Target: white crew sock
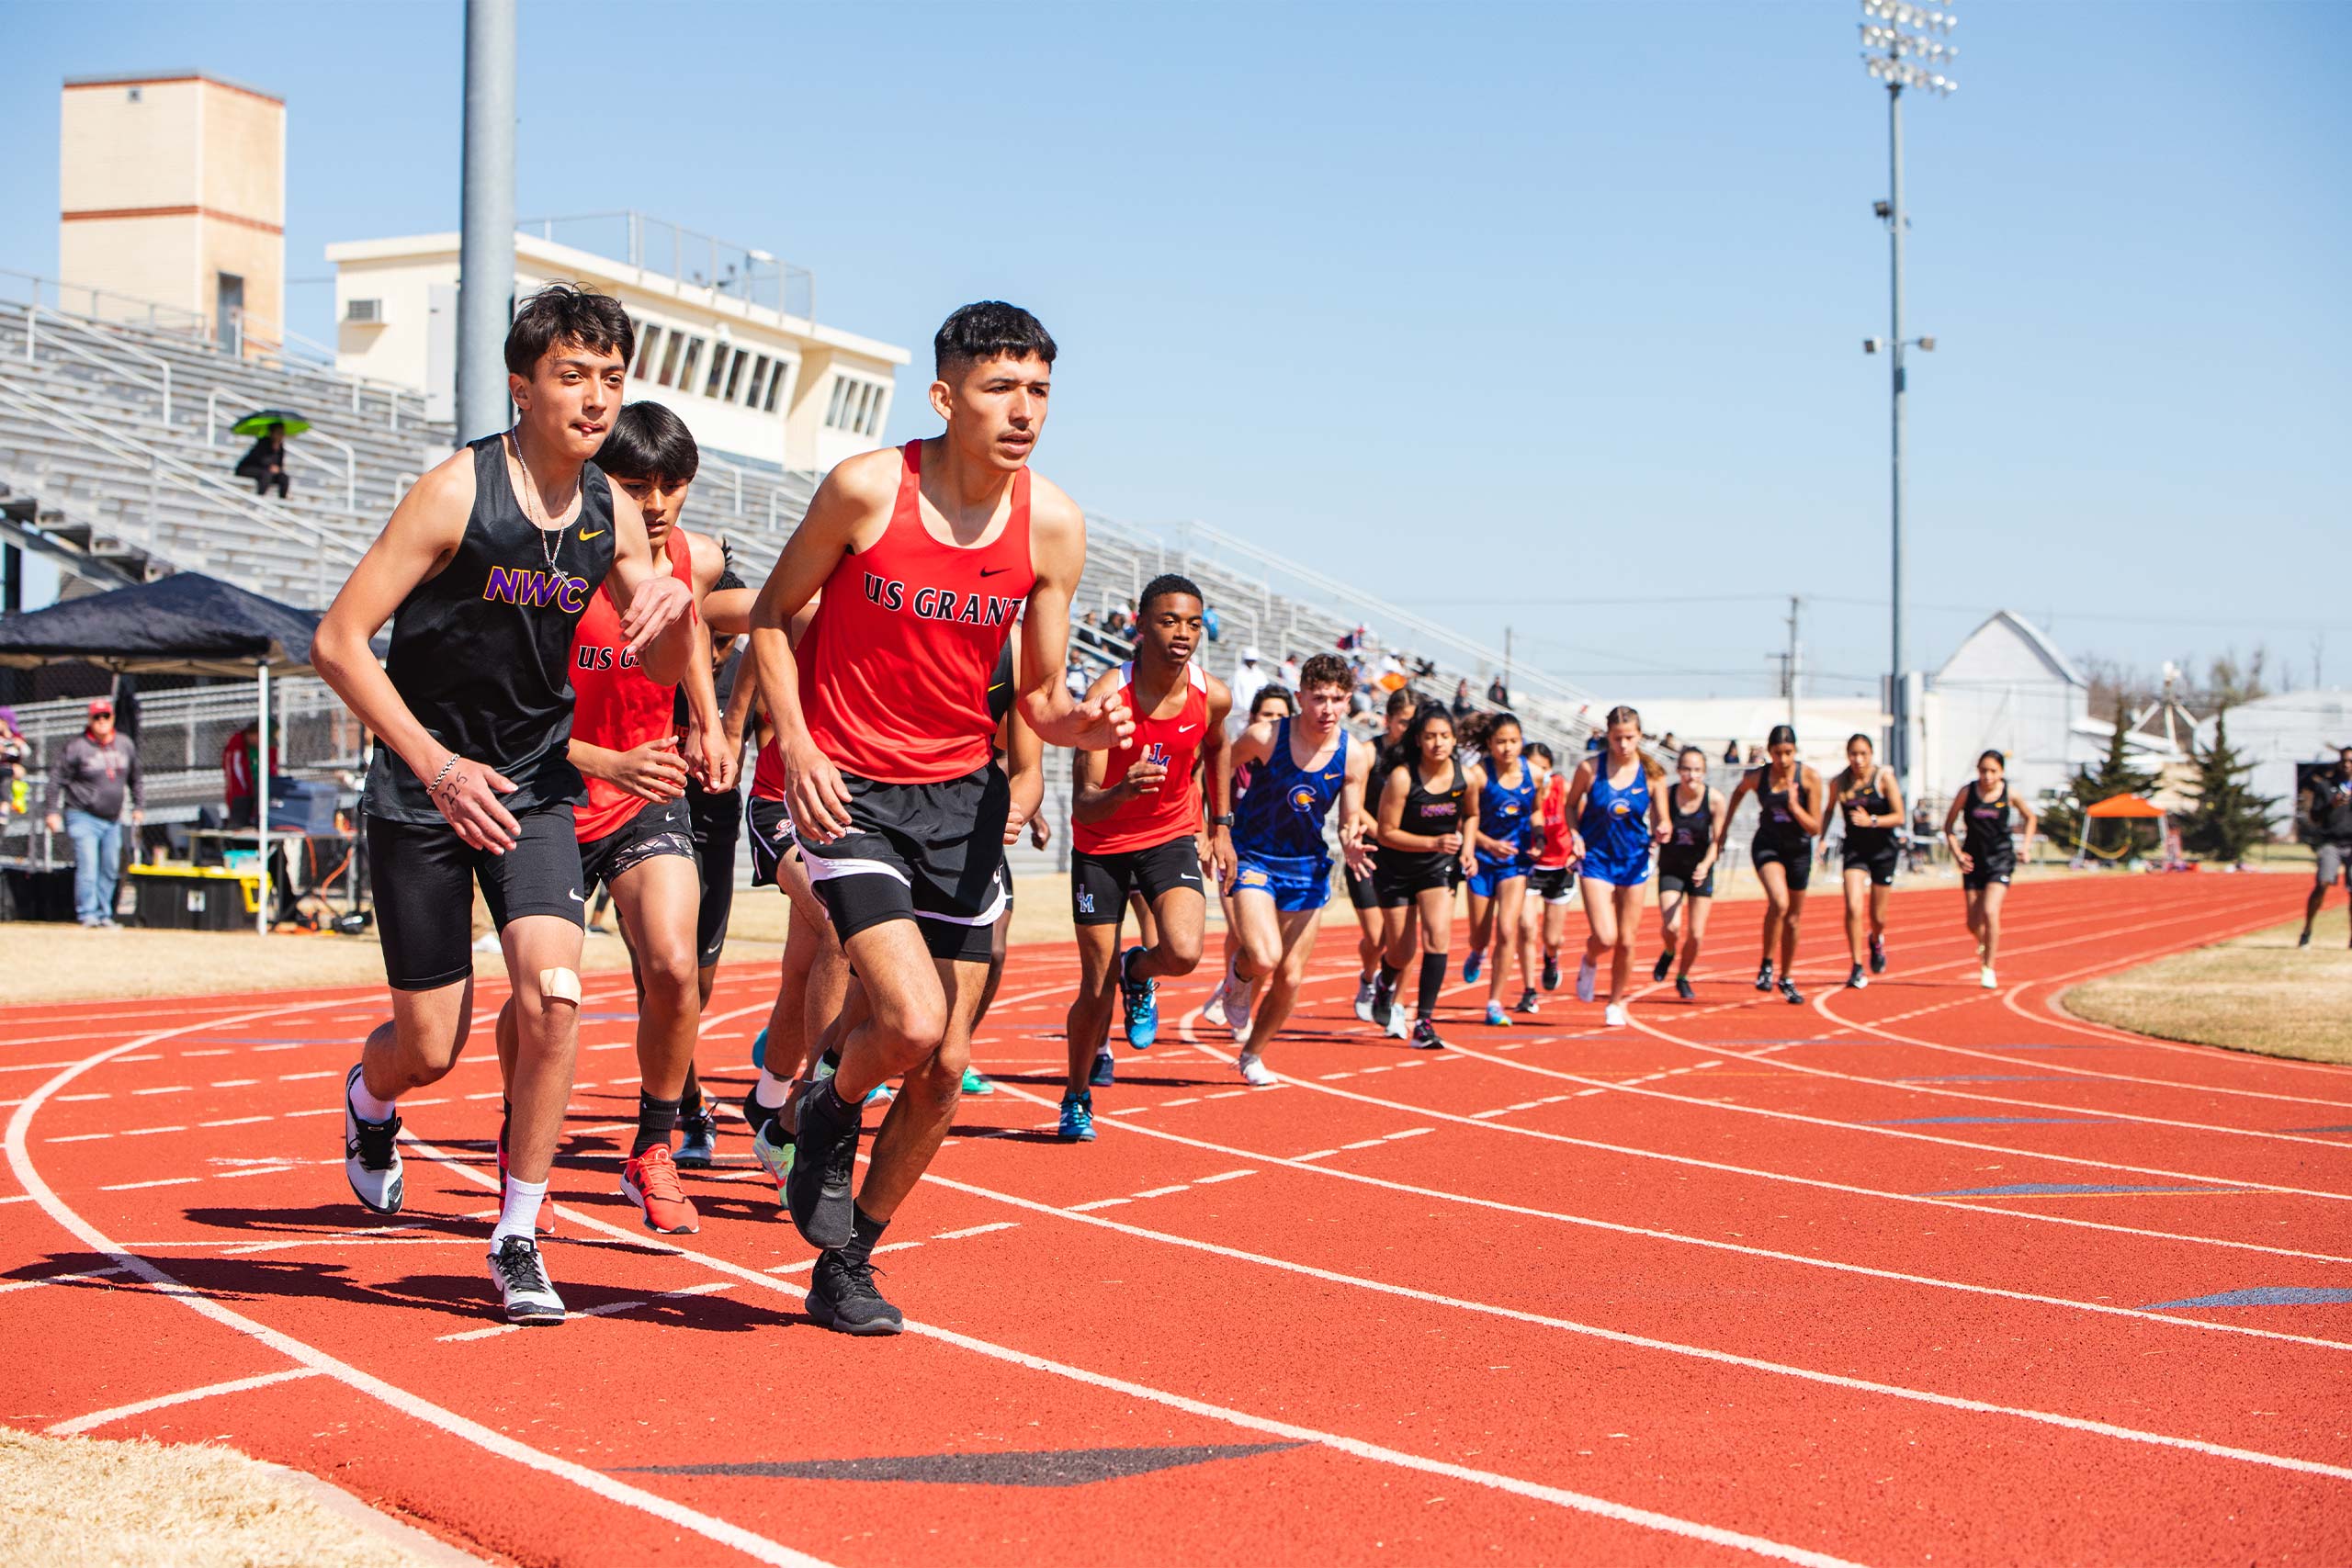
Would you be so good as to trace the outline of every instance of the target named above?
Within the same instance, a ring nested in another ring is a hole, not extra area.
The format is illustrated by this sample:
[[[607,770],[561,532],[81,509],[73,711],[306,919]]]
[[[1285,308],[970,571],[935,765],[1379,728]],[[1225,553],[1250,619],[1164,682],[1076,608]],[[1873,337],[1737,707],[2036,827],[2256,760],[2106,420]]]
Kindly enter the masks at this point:
[[[505,1179],[502,1212],[491,1237],[493,1248],[506,1236],[512,1235],[534,1240],[536,1222],[548,1188],[547,1181],[526,1182],[510,1174]]]
[[[380,1122],[394,1117],[397,1109],[395,1100],[378,1099],[368,1090],[363,1075],[350,1083],[349,1095],[351,1108],[362,1119],[371,1122]]]
[[[763,1066],[754,1091],[755,1103],[769,1109],[781,1108],[787,1100],[791,1080],[777,1077]]]

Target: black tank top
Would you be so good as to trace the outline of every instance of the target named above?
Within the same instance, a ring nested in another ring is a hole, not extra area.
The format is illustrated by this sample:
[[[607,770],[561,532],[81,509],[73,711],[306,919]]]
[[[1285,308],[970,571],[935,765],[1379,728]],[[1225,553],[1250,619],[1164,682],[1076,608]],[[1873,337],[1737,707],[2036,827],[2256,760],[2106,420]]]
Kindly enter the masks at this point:
[[[1804,777],[1801,763],[1789,789],[1772,790],[1764,786],[1770,774],[1769,768],[1757,770],[1759,820],[1754,841],[1758,847],[1790,852],[1804,848],[1810,837],[1799,824],[1791,807],[1792,792],[1801,787]]]
[[[1849,817],[1845,830],[1845,855],[1856,859],[1876,858],[1891,852],[1894,846],[1894,829],[1890,827],[1855,827]],[[1840,803],[1841,813],[1858,807],[1874,818],[1889,815],[1893,804],[1879,787],[1880,772],[1874,765],[1864,788],[1847,792]]]
[[[1700,803],[1687,814],[1679,806],[1679,783],[1667,789],[1667,801],[1670,822],[1670,837],[1659,853],[1662,863],[1695,865],[1713,844],[1712,786],[1702,784]]]
[[[613,511],[606,478],[592,464],[582,466],[578,519],[560,533],[541,530],[523,514],[508,476],[502,435],[473,441],[476,498],[458,547],[441,572],[414,588],[393,615],[386,671],[418,723],[444,747],[498,771],[518,787],[499,800],[511,812],[584,798],[584,782],[567,756],[574,701],[569,675],[574,634],[591,596],[603,585],[614,559]],[[365,809],[377,817],[416,824],[444,821],[422,782],[390,747],[378,744],[368,779]]]
[[[2014,863],[2015,847],[2010,836],[2010,795],[2005,778],[1996,797],[1989,801],[1983,798],[1974,784],[1968,786],[1963,811],[1963,848],[1978,867]]]
[[[1466,778],[1460,761],[1452,761],[1448,788],[1433,792],[1425,785],[1419,767],[1408,762],[1398,764],[1404,767],[1410,785],[1398,826],[1405,832],[1434,837],[1461,831],[1463,798],[1466,792]],[[1404,851],[1390,849],[1385,853],[1397,863],[1389,870],[1399,871],[1452,861],[1458,856],[1440,850]]]

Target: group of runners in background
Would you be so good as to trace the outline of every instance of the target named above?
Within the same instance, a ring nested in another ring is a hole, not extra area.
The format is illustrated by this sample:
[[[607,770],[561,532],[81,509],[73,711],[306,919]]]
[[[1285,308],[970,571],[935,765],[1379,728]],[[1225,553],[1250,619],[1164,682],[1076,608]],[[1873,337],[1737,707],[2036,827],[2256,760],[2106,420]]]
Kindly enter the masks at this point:
[[[1223,908],[1223,973],[1199,1015],[1231,1031],[1244,1083],[1277,1083],[1264,1054],[1293,1013],[1333,888],[1333,846],[1358,923],[1356,1017],[1416,1048],[1438,1049],[1459,889],[1467,897],[1464,985],[1485,981],[1483,1024],[1507,1028],[1560,986],[1570,907],[1587,916],[1573,994],[1626,1026],[1647,886],[1656,872],[1665,940],[1650,976],[1689,1001],[1728,828],[1750,794],[1759,808],[1751,857],[1766,896],[1757,988],[1801,1003],[1792,967],[1816,844],[1840,822],[1850,987],[1880,972],[1904,801],[1862,735],[1834,778],[1804,766],[1786,726],[1726,797],[1709,785],[1705,755],[1686,748],[1665,778],[1630,707],[1609,712],[1599,743],[1567,768],[1510,713],[1468,714],[1392,692],[1377,740],[1351,729],[1355,671],[1326,652],[1233,715],[1230,691],[1201,666],[1207,606],[1196,583],[1165,574],[1139,594],[1132,656],[1075,695],[1064,684],[1070,602],[1085,561],[1080,513],[1028,466],[1046,412],[1055,344],[1029,313],[994,301],[958,310],[936,335],[938,437],[851,458],[829,475],[763,588],[741,581],[722,545],[681,525],[699,454],[683,422],[656,403],[622,404],[634,328],[611,299],[559,284],[524,303],[507,344],[515,427],[472,443],[414,487],[322,621],[313,661],[379,740],[364,807],[392,1008],[344,1081],[345,1178],[364,1205],[389,1215],[403,1207],[399,1099],[446,1076],[470,1032],[469,905],[480,884],[512,987],[493,1029],[505,1089],[496,1150],[503,1189],[489,1264],[510,1321],[559,1323],[565,1310],[537,1248],[577,1046],[585,899],[608,892],[632,959],[640,1095],[618,1189],[659,1234],[700,1227],[678,1171],[713,1163],[720,1125],[694,1059],[731,909],[737,846],[747,821],[755,878],[791,901],[787,943],[741,1113],[794,1224],[818,1252],[807,1304],[815,1320],[849,1334],[896,1334],[902,1320],[875,1285],[872,1252],[942,1142],[961,1096],[993,1091],[968,1055],[1001,976],[1013,887],[1004,852],[1024,836],[1044,846],[1044,749],[1071,750],[1069,904],[1078,955],[1058,1131],[1074,1143],[1094,1137],[1092,1090],[1116,1081],[1111,1023],[1139,1051],[1158,1040],[1160,988],[1202,964],[1212,897]],[[2018,813],[1994,752],[1945,818],[1990,987]],[[858,1179],[864,1110],[888,1104]],[[746,801],[737,784],[746,742],[758,750]],[[368,642],[390,620],[390,658],[379,667]]]

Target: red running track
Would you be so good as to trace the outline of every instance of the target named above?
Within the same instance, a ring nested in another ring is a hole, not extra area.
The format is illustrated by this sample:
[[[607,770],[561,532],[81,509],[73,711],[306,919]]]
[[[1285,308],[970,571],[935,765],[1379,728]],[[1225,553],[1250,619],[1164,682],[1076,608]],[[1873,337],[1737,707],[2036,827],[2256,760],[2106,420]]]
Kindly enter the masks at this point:
[[[552,1333],[504,1329],[482,1269],[497,1081],[484,1043],[435,1091],[410,1099],[408,1213],[376,1222],[352,1203],[340,1174],[336,1089],[381,999],[368,990],[0,1011],[0,1098],[8,1112],[0,1221],[15,1265],[0,1282],[5,1418],[23,1427],[223,1442],[319,1474],[483,1556],[529,1563],[633,1564],[664,1547],[694,1562],[1035,1564],[1168,1562],[2344,1562],[2352,1551],[2352,1072],[2151,1041],[2070,1020],[2052,1004],[2065,982],[2292,917],[2299,881],[2203,876],[2027,883],[2012,892],[2001,991],[1983,991],[1951,891],[1898,895],[1890,974],[1849,992],[1832,905],[1814,910],[1803,1009],[1752,990],[1753,908],[1719,909],[1697,1005],[1645,993],[1623,1031],[1559,994],[1514,1029],[1480,1027],[1467,987],[1449,994],[1449,1052],[1412,1053],[1354,1021],[1350,933],[1329,928],[1295,1026],[1269,1055],[1284,1085],[1249,1091],[1193,1008],[1208,982],[1167,991],[1161,1045],[1122,1056],[1093,1145],[1054,1142],[1068,950],[1020,951],[976,1054],[1001,1090],[967,1103],[928,1182],[889,1233],[887,1287],[910,1316],[906,1338],[854,1341],[817,1329],[800,1310],[808,1258],[729,1122],[721,1168],[689,1179],[705,1226],[681,1247],[646,1234],[616,1190],[616,1144],[635,1093],[626,982],[593,984],[549,1264],[576,1316]],[[707,1081],[739,1091],[772,979],[749,966],[723,975],[701,1054]]]

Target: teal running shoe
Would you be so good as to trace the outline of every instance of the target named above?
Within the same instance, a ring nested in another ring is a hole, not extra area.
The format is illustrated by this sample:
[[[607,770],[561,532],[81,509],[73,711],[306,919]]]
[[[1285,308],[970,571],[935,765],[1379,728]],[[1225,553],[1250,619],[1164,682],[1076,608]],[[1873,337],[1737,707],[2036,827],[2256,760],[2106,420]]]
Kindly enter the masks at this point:
[[[1099,1050],[1093,1060],[1089,1084],[1098,1087],[1112,1085],[1115,1080],[1115,1064],[1114,1056],[1107,1049]]]
[[[756,1034],[752,1043],[751,1055],[752,1064],[755,1068],[763,1070],[768,1033],[767,1028],[763,1025]]]
[[[1144,950],[1139,946],[1127,949],[1122,955],[1119,979],[1124,1012],[1124,1029],[1126,1040],[1133,1048],[1139,1051],[1148,1050],[1156,1040],[1159,1022],[1156,996],[1156,981],[1148,979],[1137,981],[1129,977],[1133,962]]]
[[[1474,951],[1464,960],[1462,972],[1462,976],[1464,984],[1473,984],[1478,979],[1483,968],[1483,951]]]
[[[1065,1141],[1092,1141],[1096,1138],[1090,1095],[1067,1093],[1061,1102],[1057,1136]]]
[[[962,1071],[961,1092],[966,1095],[979,1096],[991,1095],[994,1091],[994,1085],[977,1070],[968,1066]]]

